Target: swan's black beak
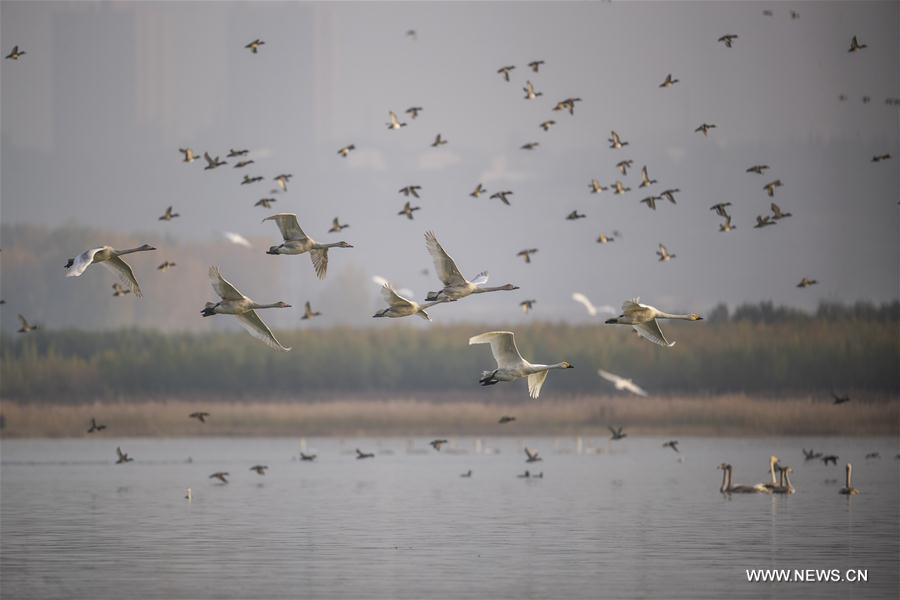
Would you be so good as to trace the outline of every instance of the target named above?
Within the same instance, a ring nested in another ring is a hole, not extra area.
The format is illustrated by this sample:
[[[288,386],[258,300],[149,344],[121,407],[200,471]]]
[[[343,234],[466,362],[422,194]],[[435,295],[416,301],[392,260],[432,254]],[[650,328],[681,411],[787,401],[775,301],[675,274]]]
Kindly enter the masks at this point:
[[[271,255],[277,255],[278,253],[276,252],[274,247],[266,251],[266,254]]]
[[[67,262],[64,268],[70,268],[74,263],[74,259],[70,258]]]
[[[612,319],[607,319],[605,322],[605,324],[617,324],[617,319],[615,318],[610,318]]]

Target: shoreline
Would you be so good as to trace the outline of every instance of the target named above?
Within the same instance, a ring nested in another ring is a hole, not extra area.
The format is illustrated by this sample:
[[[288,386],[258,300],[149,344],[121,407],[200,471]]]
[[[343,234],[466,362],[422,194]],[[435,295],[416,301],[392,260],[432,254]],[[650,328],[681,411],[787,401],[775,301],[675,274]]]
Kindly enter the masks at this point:
[[[86,438],[91,417],[108,426],[102,437],[383,437],[445,435],[466,436],[576,435],[607,436],[607,425],[624,426],[630,436],[687,435],[702,437],[741,436],[900,436],[900,397],[865,398],[840,405],[806,396],[774,399],[731,394],[699,397],[574,396],[559,400],[530,402],[509,401],[485,403],[473,400],[470,396],[444,397],[438,401],[426,394],[418,398],[343,399],[311,402],[260,399],[248,402],[180,398],[67,405],[59,404],[22,404],[0,399],[0,412],[3,416],[2,439],[33,438]],[[200,410],[212,413],[205,424],[188,417],[189,413]],[[516,416],[516,421],[500,426],[497,421],[503,415]]]

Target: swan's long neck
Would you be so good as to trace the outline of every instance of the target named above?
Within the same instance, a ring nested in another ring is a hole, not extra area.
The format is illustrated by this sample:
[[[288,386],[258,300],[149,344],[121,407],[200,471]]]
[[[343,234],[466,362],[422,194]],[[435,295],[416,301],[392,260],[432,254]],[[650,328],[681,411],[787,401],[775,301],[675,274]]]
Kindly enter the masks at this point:
[[[544,364],[532,364],[531,367],[533,372],[538,372],[547,371],[555,369],[562,369],[567,368],[565,362],[556,363],[548,365]]]
[[[481,293],[499,291],[504,291],[508,289],[506,286],[486,287],[477,286],[473,292],[474,293]]]
[[[114,254],[117,256],[138,252],[151,250],[151,248],[139,247],[135,248],[115,251]]]
[[[694,320],[693,315],[686,315],[672,314],[660,311],[658,311],[655,318],[688,320]]]
[[[722,469],[723,473],[723,477],[722,482],[720,489],[720,493],[724,493],[727,491],[728,485],[728,470],[726,469]]]
[[[280,303],[264,304],[259,304],[254,302],[250,305],[253,310],[257,309],[278,308],[282,307]]]
[[[328,243],[324,244],[320,243],[316,243],[313,247],[315,249],[328,249],[333,247],[337,247],[346,242],[334,242],[332,243]]]
[[[792,493],[794,489],[790,480],[789,476],[789,472],[786,470],[782,472],[782,486],[790,493]]]
[[[852,466],[849,462],[846,466],[846,486],[847,490],[852,489],[852,481],[851,483],[852,475]]]
[[[777,457],[773,456],[770,459],[770,468],[771,482],[773,486],[777,485],[775,471],[775,465],[777,462]],[[783,475],[783,470],[782,473]]]
[[[726,467],[727,477],[727,482],[726,491],[731,489],[733,485],[733,475],[731,466]]]

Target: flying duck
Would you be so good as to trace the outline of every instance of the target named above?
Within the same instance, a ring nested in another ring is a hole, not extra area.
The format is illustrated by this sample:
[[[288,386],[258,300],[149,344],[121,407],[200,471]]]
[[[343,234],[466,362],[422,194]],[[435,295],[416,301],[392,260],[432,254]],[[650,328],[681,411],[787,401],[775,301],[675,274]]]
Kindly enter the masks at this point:
[[[527,463],[539,462],[543,460],[539,455],[537,451],[529,449],[525,446],[524,451],[527,457],[526,462]]]
[[[229,149],[229,153],[226,156],[230,158],[243,156],[249,153],[249,149],[242,149],[238,150],[234,149]]]
[[[419,210],[422,208],[418,206],[412,206],[408,200],[404,205],[404,207],[396,214],[406,216],[409,220],[413,220],[414,216],[413,215],[413,211]]]
[[[260,46],[265,45],[266,42],[262,40],[257,38],[245,46],[246,49],[250,49],[251,53],[257,54]]]
[[[616,168],[623,174],[621,175],[627,175],[627,170],[632,167],[633,160],[623,160],[616,164]]]
[[[351,151],[355,149],[355,144],[350,144],[350,145],[340,148],[337,152],[338,155],[345,158],[349,155]]]
[[[624,146],[630,144],[627,141],[623,142],[620,137],[615,131],[611,131],[611,136],[608,140],[610,143],[610,149],[620,149]]]
[[[516,420],[516,417],[504,415],[498,420],[498,424],[504,424],[512,422]]]
[[[28,333],[35,330],[39,330],[39,326],[31,324],[27,321],[22,314],[17,315],[21,326],[17,333]]]
[[[254,471],[259,475],[266,475],[266,470],[270,468],[269,467],[265,465],[255,465],[249,468],[249,470]]]
[[[236,163],[233,167],[234,168],[242,168],[255,163],[255,160],[251,159],[247,160],[243,160]]]
[[[759,214],[756,218],[757,222],[754,228],[762,228],[768,226],[777,224],[777,222],[771,219],[768,215],[763,216]]]
[[[556,124],[556,120],[548,120],[539,124],[539,126],[544,132],[549,131],[549,130],[552,126]]]
[[[321,313],[318,311],[312,311],[311,305],[309,301],[305,301],[305,308],[304,313],[301,317],[301,320],[310,320],[317,316],[321,316]]]
[[[658,86],[661,88],[671,88],[674,84],[680,81],[677,79],[673,79],[671,73],[668,73],[664,81]]]
[[[268,209],[271,209],[271,204],[278,200],[275,198],[262,198],[253,205]]]
[[[244,175],[240,185],[250,184],[264,180],[262,176],[256,176],[252,177],[248,175]],[[281,189],[286,190],[286,185]]]
[[[18,45],[13,47],[13,48],[10,54],[9,54],[4,58],[8,59],[17,60],[22,56],[26,54],[25,50],[20,51]]]
[[[420,112],[424,109],[421,107],[411,107],[407,109],[406,108],[405,113],[410,115],[410,118],[414,119],[418,117],[419,112]]]
[[[585,214],[578,213],[575,209],[566,216],[566,220],[576,220],[584,218],[586,218]]]
[[[609,188],[603,187],[599,180],[593,178],[588,186],[592,193],[596,194],[600,192],[605,191]]]
[[[641,170],[641,182],[639,188],[647,187],[653,184],[657,183],[657,180],[651,179],[648,175],[647,167],[643,166]]]
[[[177,266],[175,262],[170,261],[166,260],[157,267],[158,270],[163,272],[167,270],[176,266]]]
[[[528,62],[528,66],[532,69],[533,72],[538,73],[541,65],[545,64],[545,61],[541,60],[536,60],[529,63]]]
[[[116,450],[117,456],[117,460],[115,464],[121,464],[134,461],[134,459],[128,456],[128,454],[122,451],[120,447],[117,447]]]
[[[178,151],[183,154],[184,158],[183,157],[183,162],[190,163],[199,158],[199,156],[195,154],[192,149],[189,147],[183,149],[179,147]]]
[[[174,218],[181,216],[177,213],[173,213],[173,206],[168,206],[163,215],[158,218],[158,220],[163,221],[170,221]]]
[[[497,70],[497,73],[502,75],[506,82],[510,81],[509,73],[516,67],[511,65],[509,66],[504,66]]]
[[[481,194],[486,192],[486,191],[482,184],[479,182],[475,189],[469,194],[471,197],[475,198],[479,198]]]
[[[90,427],[87,431],[88,434],[92,433],[96,431],[100,431],[105,430],[108,426],[101,424],[97,425],[95,418],[91,418],[91,423]]]
[[[533,85],[531,81],[527,81],[526,85],[523,89],[526,95],[525,95],[524,99],[531,100],[543,95],[542,92],[536,92]]]
[[[739,38],[739,36],[735,34],[727,34],[720,37],[717,41],[722,43],[728,48],[732,48],[734,40]]]
[[[608,428],[612,434],[610,439],[614,441],[624,439],[628,434],[623,432],[624,427],[620,426],[617,428],[613,428],[612,426],[608,426]]]
[[[669,252],[664,244],[660,243],[658,246],[658,249],[656,253],[659,257],[658,262],[666,262],[676,257],[676,255]]]
[[[372,458],[375,456],[374,453],[365,453],[361,451],[361,450],[357,448],[356,451],[357,457],[356,455],[357,460],[362,459]]]
[[[856,52],[863,49],[867,48],[867,44],[861,44],[859,43],[856,35],[854,35],[851,40],[850,47],[848,52]]]
[[[210,416],[210,413],[206,412],[194,412],[189,415],[189,418],[196,418],[199,422],[204,423],[206,422],[206,418]]]
[[[708,135],[708,131],[711,129],[716,128],[715,124],[702,123],[701,125],[697,127],[694,131],[697,132],[701,132],[706,138]]]
[[[435,139],[431,145],[431,147],[438,147],[442,145],[446,145],[447,144],[447,140],[443,138],[442,137],[440,133],[438,133],[435,138]]]
[[[746,172],[750,173],[763,174],[764,171],[770,168],[768,165],[754,165],[747,169],[746,168]]]
[[[793,213],[784,213],[778,205],[773,202],[770,205],[771,211],[772,209],[773,214],[772,218],[775,220],[779,220],[785,218],[791,217]]]
[[[440,451],[442,446],[448,443],[448,440],[444,439],[435,439],[428,443],[437,451]]]
[[[420,198],[417,191],[423,189],[418,185],[408,185],[398,190],[398,194],[399,193],[407,197],[412,196],[416,198]]]
[[[524,249],[520,251],[515,255],[518,257],[523,257],[525,263],[530,265],[531,261],[531,255],[539,251],[537,248],[533,248],[529,249]]]
[[[520,301],[519,305],[522,309],[523,313],[528,314],[530,310],[532,310],[534,305],[537,301],[533,299],[528,300]]]
[[[220,166],[227,164],[227,162],[220,160],[219,155],[214,158],[211,157],[208,152],[204,152],[204,158],[208,164],[203,170],[209,170],[214,169]]]
[[[513,191],[506,190],[504,191],[497,192],[488,197],[491,199],[499,199],[508,206],[510,205],[508,198],[509,195],[513,195]]]
[[[523,144],[520,148],[520,149],[527,150],[532,150],[539,146],[539,142],[528,142],[530,143]]]
[[[209,476],[210,479],[214,478],[220,480],[224,484],[228,484],[227,476],[231,475],[227,472],[215,472]]]
[[[769,197],[773,197],[775,193],[776,188],[784,186],[783,185],[780,179],[777,179],[764,185],[763,187]]]
[[[407,125],[405,122],[401,123],[396,115],[393,111],[389,111],[389,117],[390,121],[387,125],[388,129],[398,129]]]
[[[341,224],[338,217],[334,217],[331,228],[327,231],[330,233],[338,233],[345,228],[349,228],[349,224]]]

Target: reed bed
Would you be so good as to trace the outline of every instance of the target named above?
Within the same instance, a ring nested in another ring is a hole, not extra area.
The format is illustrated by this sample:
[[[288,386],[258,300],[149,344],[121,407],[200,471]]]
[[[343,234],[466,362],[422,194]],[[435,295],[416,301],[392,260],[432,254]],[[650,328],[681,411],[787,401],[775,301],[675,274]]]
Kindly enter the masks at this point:
[[[108,431],[91,435],[167,437],[214,436],[271,436],[440,435],[605,434],[607,425],[624,425],[629,435],[843,435],[866,436],[900,434],[900,397],[868,397],[837,406],[826,400],[810,397],[770,398],[735,395],[636,398],[621,396],[574,395],[561,400],[530,402],[500,402],[485,404],[466,396],[430,401],[426,395],[378,399],[343,399],[306,403],[278,399],[237,403],[202,400],[167,399],[70,405],[0,402],[4,424],[2,437],[85,437],[91,417],[108,426]],[[187,417],[197,409],[212,413],[206,424]],[[514,415],[517,421],[501,426],[496,423],[500,415]]]

